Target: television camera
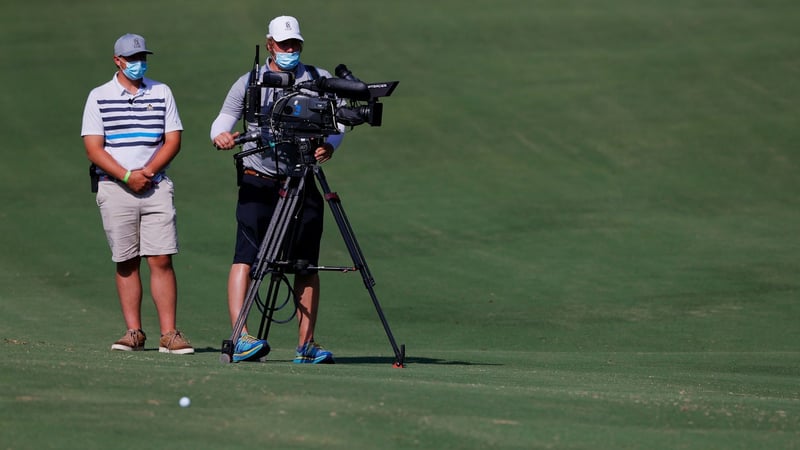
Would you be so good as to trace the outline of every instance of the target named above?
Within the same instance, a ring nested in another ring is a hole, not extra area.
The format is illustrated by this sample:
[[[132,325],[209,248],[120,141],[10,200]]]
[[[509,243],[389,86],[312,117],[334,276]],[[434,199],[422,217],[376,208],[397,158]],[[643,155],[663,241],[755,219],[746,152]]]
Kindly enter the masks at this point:
[[[383,105],[379,98],[390,96],[400,81],[391,81],[368,84],[356,78],[344,64],[339,64],[335,70],[336,78],[320,78],[296,83],[294,75],[290,72],[264,72],[260,80],[255,76],[258,72],[255,68],[248,86],[245,115],[248,123],[257,125],[235,139],[237,145],[262,139],[265,133],[276,143],[292,141],[296,138],[309,139],[320,138],[341,132],[339,125],[354,127],[365,123],[371,126],[381,126],[382,122]],[[261,114],[261,93],[263,88],[276,88],[281,89],[268,112]]]

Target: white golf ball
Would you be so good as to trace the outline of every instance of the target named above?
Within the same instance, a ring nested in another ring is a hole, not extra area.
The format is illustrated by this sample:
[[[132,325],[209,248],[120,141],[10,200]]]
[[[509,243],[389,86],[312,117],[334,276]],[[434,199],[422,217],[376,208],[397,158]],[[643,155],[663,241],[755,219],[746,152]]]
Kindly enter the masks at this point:
[[[186,408],[184,407],[189,407],[191,403],[191,401],[189,397],[188,397],[185,396],[180,398],[179,403],[180,406]]]

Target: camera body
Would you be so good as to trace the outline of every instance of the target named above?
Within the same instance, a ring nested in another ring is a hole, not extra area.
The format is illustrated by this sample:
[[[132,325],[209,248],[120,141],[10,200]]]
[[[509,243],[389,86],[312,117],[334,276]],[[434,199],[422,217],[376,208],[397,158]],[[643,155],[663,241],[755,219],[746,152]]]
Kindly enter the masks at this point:
[[[378,99],[390,95],[399,82],[395,81],[378,83],[368,85],[357,79],[331,78],[322,78],[295,84],[284,90],[283,94],[274,103],[268,116],[270,127],[274,134],[280,136],[293,135],[307,137],[320,137],[340,133],[339,125],[354,127],[365,123],[371,126],[380,126],[382,122],[383,105]],[[309,95],[309,91],[317,93],[317,95]]]
[[[268,115],[269,125],[273,135],[278,139],[294,137],[307,137],[311,138],[327,136],[340,133],[336,118],[337,102],[335,98],[312,96],[304,94],[299,91],[292,91],[277,99]]]

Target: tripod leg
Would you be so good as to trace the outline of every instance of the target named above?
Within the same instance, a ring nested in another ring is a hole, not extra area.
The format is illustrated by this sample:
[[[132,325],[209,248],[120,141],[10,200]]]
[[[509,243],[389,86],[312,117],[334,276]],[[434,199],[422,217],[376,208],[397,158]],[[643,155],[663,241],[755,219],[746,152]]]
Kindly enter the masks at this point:
[[[258,336],[259,339],[267,340],[273,319],[274,314],[276,310],[277,300],[282,274],[276,272],[272,272],[271,276],[269,288],[267,292],[267,299],[264,303],[264,309],[259,327]]]
[[[234,325],[230,339],[223,341],[220,359],[221,363],[229,363],[233,361],[233,355],[235,351],[235,345],[241,334],[254,302],[257,297],[262,280],[266,273],[276,270],[276,263],[284,247],[284,241],[298,203],[299,195],[304,186],[304,176],[299,178],[291,177],[285,183],[282,195],[279,199],[264,238],[260,246],[256,261],[251,270],[251,279],[240,312]],[[265,310],[265,314],[269,311]]]
[[[360,271],[363,280],[395,355],[394,368],[404,368],[405,350],[405,345],[398,346],[389,325],[373,287],[375,283],[354,233],[337,194],[331,191],[321,167],[314,165],[314,172],[333,215],[355,267]]]

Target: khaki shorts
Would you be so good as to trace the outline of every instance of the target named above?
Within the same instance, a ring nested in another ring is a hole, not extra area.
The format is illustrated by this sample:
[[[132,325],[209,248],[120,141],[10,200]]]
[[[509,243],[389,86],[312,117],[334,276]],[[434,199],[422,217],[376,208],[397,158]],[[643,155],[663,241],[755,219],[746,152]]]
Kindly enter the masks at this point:
[[[112,253],[112,261],[123,262],[138,256],[170,255],[178,253],[176,214],[173,200],[174,188],[172,181],[165,176],[153,189],[142,195],[134,194],[118,181],[99,181],[96,199],[101,215],[104,228]]]

